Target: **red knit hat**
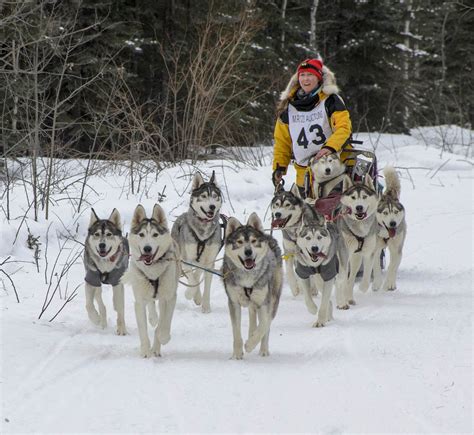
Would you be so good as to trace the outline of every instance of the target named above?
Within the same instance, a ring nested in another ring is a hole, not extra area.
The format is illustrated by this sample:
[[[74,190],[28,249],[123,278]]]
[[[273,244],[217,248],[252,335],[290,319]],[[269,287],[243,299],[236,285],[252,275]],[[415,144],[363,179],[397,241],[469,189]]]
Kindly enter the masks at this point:
[[[303,72],[307,72],[312,74],[314,75],[321,81],[323,76],[322,67],[323,69],[323,64],[322,60],[316,59],[307,59],[304,61],[299,65],[297,70],[298,76]]]

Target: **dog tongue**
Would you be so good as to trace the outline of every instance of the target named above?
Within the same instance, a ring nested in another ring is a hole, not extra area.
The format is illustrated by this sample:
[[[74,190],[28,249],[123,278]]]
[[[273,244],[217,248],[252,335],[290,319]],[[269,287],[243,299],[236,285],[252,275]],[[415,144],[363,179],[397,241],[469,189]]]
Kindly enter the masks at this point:
[[[390,228],[389,230],[388,228],[388,233],[390,238],[391,238],[395,237],[396,233],[396,229],[394,228]]]
[[[246,268],[250,268],[254,267],[255,263],[256,262],[252,259],[246,259],[244,262]]]
[[[278,227],[280,227],[284,225],[285,224],[285,220],[283,219],[274,219],[271,224],[273,228]]]
[[[148,263],[152,261],[153,256],[149,254],[143,254],[139,257],[139,261],[145,261],[143,262]]]

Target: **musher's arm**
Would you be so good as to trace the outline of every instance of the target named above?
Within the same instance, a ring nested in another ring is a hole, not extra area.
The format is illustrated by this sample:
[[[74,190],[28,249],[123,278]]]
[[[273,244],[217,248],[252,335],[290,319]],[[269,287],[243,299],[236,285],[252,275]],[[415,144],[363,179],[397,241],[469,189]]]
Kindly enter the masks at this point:
[[[323,148],[327,148],[334,152],[340,152],[342,148],[350,137],[352,130],[352,126],[349,111],[348,111],[342,98],[335,94],[331,94],[325,101],[325,105],[328,116],[329,117],[333,133],[329,138]]]
[[[273,163],[272,167],[274,172],[278,167],[282,169],[283,174],[286,174],[287,167],[290,163],[292,155],[292,142],[289,130],[288,117],[288,112],[286,111],[279,116],[275,125],[274,134],[274,146]]]

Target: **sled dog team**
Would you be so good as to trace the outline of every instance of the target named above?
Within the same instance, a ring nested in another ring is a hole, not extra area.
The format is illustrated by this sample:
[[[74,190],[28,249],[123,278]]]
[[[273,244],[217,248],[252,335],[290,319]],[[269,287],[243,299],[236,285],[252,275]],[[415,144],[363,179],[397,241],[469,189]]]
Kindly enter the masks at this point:
[[[159,204],[155,204],[150,218],[141,204],[134,211],[128,239],[123,236],[120,214],[115,208],[108,219],[100,219],[92,209],[84,253],[86,304],[89,319],[96,324],[106,328],[106,309],[102,299],[102,283],[113,286],[113,305],[117,315],[117,335],[127,334],[124,316],[124,284],[132,285],[135,302],[135,311],[140,340],[141,357],[161,356],[161,346],[167,344],[171,337],[171,323],[176,303],[178,282],[183,274],[187,281],[185,296],[201,306],[203,313],[210,313],[210,289],[215,260],[224,246],[222,277],[227,297],[233,333],[233,359],[242,359],[244,350],[250,353],[260,342],[260,355],[268,356],[270,325],[277,312],[283,284],[282,258],[286,263],[286,275],[293,295],[303,292],[306,308],[317,317],[313,327],[323,327],[332,317],[331,293],[335,285],[337,308],[345,310],[355,303],[353,291],[356,275],[362,263],[364,272],[359,290],[368,291],[373,271],[372,289],[396,290],[396,275],[401,259],[406,230],[404,207],[400,202],[400,180],[392,167],[385,168],[386,187],[382,196],[378,195],[368,175],[363,183],[352,183],[339,159],[325,157],[312,164],[314,192],[325,195],[337,184],[341,184],[342,194],[337,215],[329,221],[317,213],[312,205],[302,199],[295,184],[289,192],[281,188],[276,191],[271,203],[272,227],[283,231],[283,254],[275,238],[265,232],[261,221],[255,212],[250,215],[245,225],[235,218],[221,219],[222,194],[216,182],[214,172],[207,183],[198,172],[193,179],[189,209],[178,217],[170,230],[164,211]],[[244,343],[241,330],[241,307],[249,309],[249,325],[248,338]],[[384,247],[390,252],[390,261],[384,283],[379,258]],[[313,298],[319,290],[322,294],[319,312]],[[148,323],[155,330],[152,344],[148,332]]]

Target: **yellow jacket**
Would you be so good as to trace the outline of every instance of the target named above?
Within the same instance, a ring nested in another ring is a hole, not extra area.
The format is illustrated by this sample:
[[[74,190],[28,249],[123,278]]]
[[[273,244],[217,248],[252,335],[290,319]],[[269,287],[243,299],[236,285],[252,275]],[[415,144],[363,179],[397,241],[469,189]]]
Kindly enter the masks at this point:
[[[317,104],[325,104],[326,113],[330,122],[332,133],[328,138],[322,148],[327,148],[335,152],[340,152],[347,143],[351,135],[352,127],[349,113],[342,99],[335,93],[328,94],[324,92],[324,87],[314,98],[314,103],[309,108],[311,111]],[[278,167],[283,168],[283,171],[286,175],[286,170],[292,159],[294,144],[290,135],[288,115],[288,110],[287,108],[280,113],[277,120],[274,131],[274,142],[273,171]],[[304,178],[307,167],[294,163],[297,175],[296,180],[296,185],[304,187]],[[346,156],[342,152],[341,158],[343,161]],[[297,89],[293,89],[292,95],[295,95]],[[291,103],[293,99],[290,97],[287,102]],[[329,89],[334,90],[334,87]]]

